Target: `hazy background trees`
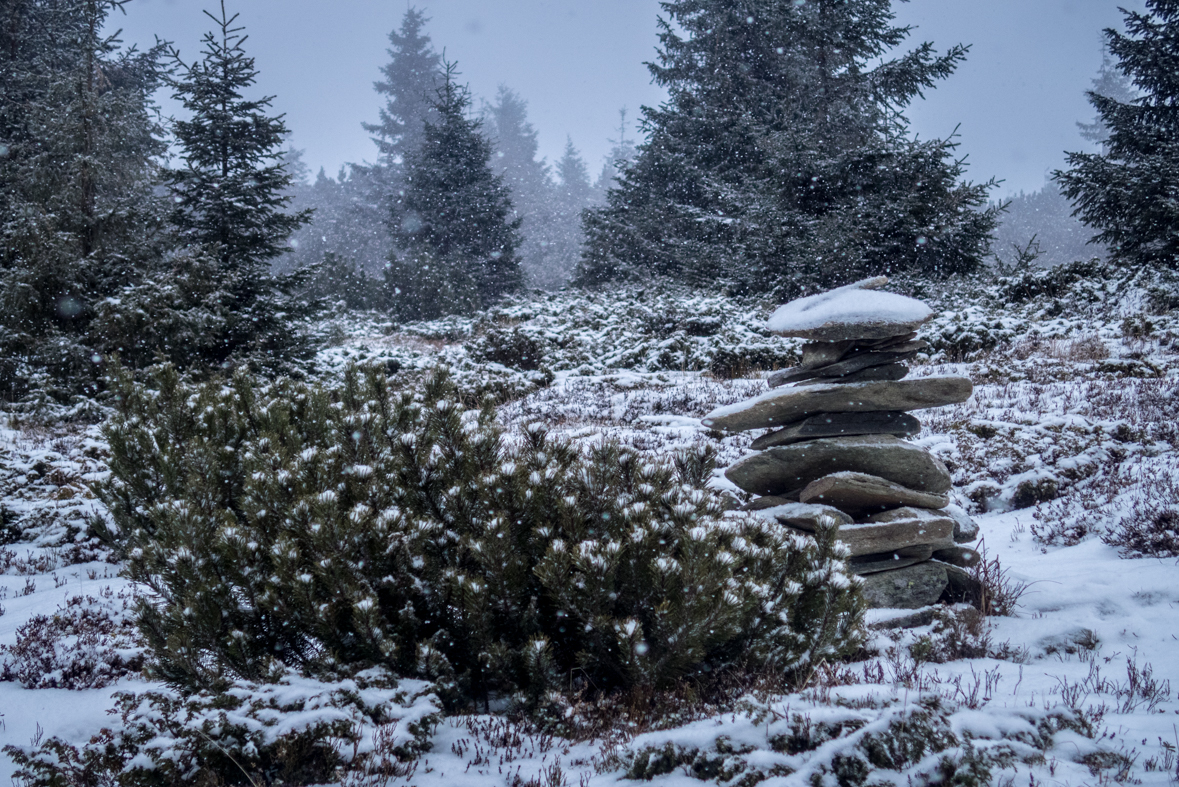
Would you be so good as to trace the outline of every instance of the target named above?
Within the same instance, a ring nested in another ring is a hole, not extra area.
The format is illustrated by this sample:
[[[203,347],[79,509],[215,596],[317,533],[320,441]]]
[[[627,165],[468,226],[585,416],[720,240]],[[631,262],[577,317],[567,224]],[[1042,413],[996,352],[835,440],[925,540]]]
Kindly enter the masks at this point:
[[[571,134],[557,161],[541,158],[526,98],[505,85],[480,109],[429,38],[429,18],[411,6],[389,38],[388,61],[375,69],[376,121],[363,124],[376,143],[376,159],[311,176],[268,97],[255,96],[257,67],[224,5],[195,62],[164,45],[137,53],[102,31],[124,0],[12,0],[0,15],[0,397],[94,393],[110,357],[139,368],[164,358],[196,370],[248,364],[292,370],[306,348],[297,325],[313,308],[374,309],[396,320],[475,311],[520,288],[594,285],[659,276],[728,291],[785,295],[885,271],[948,276],[991,262],[1051,264],[1105,252],[1131,265],[1172,265],[1175,258],[1173,187],[1178,129],[1167,63],[1179,45],[1179,12],[1160,0],[1127,17],[1126,33],[1107,31],[1108,51],[1090,93],[1097,115],[1079,125],[1097,152],[1071,154],[1069,169],[1040,191],[988,204],[989,183],[968,184],[952,139],[916,140],[904,117],[910,102],[949,75],[967,52],[959,46],[939,54],[928,42],[903,51],[908,30],[894,25],[890,1],[680,0],[668,3],[653,75],[670,93],[662,106],[644,108],[637,132],[624,109],[606,161],[585,162]],[[180,119],[162,119],[152,97],[165,84],[184,108]]]

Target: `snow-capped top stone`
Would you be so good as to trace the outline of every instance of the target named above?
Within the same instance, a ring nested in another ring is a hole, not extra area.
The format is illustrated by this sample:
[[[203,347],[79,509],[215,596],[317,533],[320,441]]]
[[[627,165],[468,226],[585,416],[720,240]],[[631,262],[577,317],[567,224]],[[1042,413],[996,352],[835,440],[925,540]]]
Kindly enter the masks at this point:
[[[882,276],[864,280],[826,292],[792,301],[779,307],[768,320],[769,330],[782,335],[821,341],[879,339],[909,333],[933,316],[932,308],[915,298],[879,291],[889,280]]]

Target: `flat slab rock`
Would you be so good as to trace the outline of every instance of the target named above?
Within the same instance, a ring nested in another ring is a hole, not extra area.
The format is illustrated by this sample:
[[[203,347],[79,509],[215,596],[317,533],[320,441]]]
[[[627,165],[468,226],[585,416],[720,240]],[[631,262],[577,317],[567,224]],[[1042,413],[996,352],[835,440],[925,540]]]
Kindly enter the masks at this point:
[[[758,509],[754,512],[759,516],[811,533],[817,532],[820,524],[824,519],[837,526],[850,525],[853,519],[843,512],[830,506],[806,504],[795,502],[787,502],[771,507]]]
[[[913,517],[908,519],[879,523],[872,522],[840,526],[837,538],[847,545],[853,558],[868,555],[877,555],[920,546],[928,546],[932,550],[942,546],[949,546],[952,533],[952,523],[945,519]]]
[[[897,570],[875,573],[863,578],[862,592],[869,608],[892,609],[918,609],[936,603],[947,589],[949,578],[946,566],[932,562],[924,562]]]
[[[836,378],[816,377],[796,383],[798,385],[811,385],[835,383],[846,384],[862,382],[883,381],[895,381],[903,379],[909,375],[909,367],[901,363],[889,363],[884,365],[871,367]]]
[[[951,488],[951,477],[944,464],[924,449],[889,435],[828,438],[785,446],[777,446],[747,457],[728,468],[724,475],[740,488],[753,494],[791,496],[813,482],[834,472],[849,471],[877,476],[918,491],[942,495]]]
[[[901,412],[884,411],[863,413],[835,413],[818,415],[758,438],[750,445],[755,451],[779,445],[788,445],[820,438],[831,437],[887,434],[900,437],[918,434],[921,429],[921,423],[915,417]]]
[[[860,556],[849,560],[849,569],[855,574],[863,576],[884,571],[895,570],[929,560],[934,554],[933,546],[929,544],[903,548],[892,552]]]
[[[918,491],[878,476],[861,473],[842,471],[825,476],[807,485],[800,494],[800,502],[821,504],[834,507],[856,518],[904,506],[914,506],[925,509],[942,509],[950,503],[947,495]]]
[[[957,546],[936,549],[931,556],[935,560],[955,566],[965,568],[973,568],[981,562],[982,558],[979,552],[969,547]]]
[[[980,531],[978,524],[965,510],[957,505],[951,504],[945,508],[945,513],[955,520],[954,541],[959,544],[975,542],[978,538]]]
[[[974,389],[969,379],[955,376],[937,376],[910,380],[869,382],[846,384],[833,383],[772,389],[755,398],[713,410],[701,421],[704,426],[726,432],[734,432],[788,425],[822,413],[905,411],[943,406],[966,401]]]
[[[920,300],[878,290],[889,282],[886,277],[876,277],[826,292],[792,301],[779,307],[768,320],[768,330],[786,336],[826,341],[837,341],[885,338],[909,333],[932,317],[932,309]]]
[[[866,350],[849,354],[842,360],[822,367],[811,369],[789,369],[771,374],[767,379],[767,384],[773,388],[790,383],[814,379],[826,379],[843,382],[846,378],[876,367],[902,363],[912,358],[916,353],[912,351],[903,352]]]

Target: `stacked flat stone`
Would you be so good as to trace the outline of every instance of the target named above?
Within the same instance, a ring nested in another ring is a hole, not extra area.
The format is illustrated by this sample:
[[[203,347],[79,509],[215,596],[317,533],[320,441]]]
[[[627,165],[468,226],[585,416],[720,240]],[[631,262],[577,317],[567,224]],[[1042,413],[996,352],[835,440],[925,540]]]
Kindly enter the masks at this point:
[[[946,376],[908,380],[905,362],[928,345],[916,338],[916,329],[933,315],[922,301],[879,290],[888,279],[879,277],[783,305],[768,320],[772,332],[808,340],[799,366],[769,376],[770,391],[756,398],[712,411],[702,422],[710,428],[728,432],[773,428],[752,443],[756,453],[730,467],[725,475],[741,489],[758,496],[748,508],[805,532],[814,532],[823,516],[839,523],[838,538],[849,546],[851,570],[865,577],[864,593],[871,607],[914,609],[935,603],[950,589],[969,585],[969,575],[962,569],[978,562],[979,554],[960,545],[974,540],[978,530],[963,512],[947,510],[952,478],[943,463],[925,449],[901,439],[919,433],[922,424],[908,412],[962,402],[973,393],[970,379]]]

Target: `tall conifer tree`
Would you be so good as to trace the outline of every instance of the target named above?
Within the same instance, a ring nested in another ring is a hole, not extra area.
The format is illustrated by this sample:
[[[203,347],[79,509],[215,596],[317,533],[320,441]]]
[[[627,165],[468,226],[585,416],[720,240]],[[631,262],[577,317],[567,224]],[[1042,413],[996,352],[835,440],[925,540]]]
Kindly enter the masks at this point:
[[[515,219],[508,189],[490,167],[491,145],[481,131],[481,121],[468,115],[471,101],[468,90],[456,83],[454,64],[446,64],[434,107],[438,115],[437,123],[426,121],[423,145],[408,158],[405,193],[396,207],[401,223],[394,228],[398,244],[408,252],[392,259],[388,274],[395,309],[403,316],[423,317],[486,305],[500,295],[520,287],[521,276],[518,253],[520,219]],[[432,304],[423,310],[422,303]]]
[[[102,341],[91,329],[97,305],[143,275],[161,254],[164,204],[154,194],[155,158],[164,152],[162,133],[150,96],[159,83],[158,49],[143,53],[122,48],[117,36],[107,30],[107,18],[125,4],[125,0],[13,0],[0,5],[0,398],[20,397],[30,383],[49,371],[49,381],[76,386],[95,379],[93,358]]]
[[[410,6],[406,11],[399,29],[389,33],[389,62],[381,68],[382,79],[374,83],[375,90],[387,100],[379,115],[379,122],[362,126],[371,133],[380,153],[379,166],[396,170],[411,152],[420,147],[424,134],[424,125],[427,120],[438,121],[432,105],[441,74],[441,57],[434,51],[430,37],[424,31],[429,18],[420,10]]]
[[[604,202],[608,191],[616,186],[616,182],[620,173],[633,159],[636,153],[636,148],[634,142],[627,138],[627,117],[628,111],[625,106],[619,109],[619,122],[618,137],[614,139],[607,139],[611,147],[604,161],[594,186],[595,193],[593,198],[595,202]]]
[[[1125,105],[1131,102],[1139,95],[1130,80],[1117,66],[1107,47],[1103,46],[1102,62],[1097,75],[1092,81],[1091,93],[1113,99]],[[1088,141],[1103,146],[1108,139],[1109,132],[1099,113],[1091,123],[1078,122],[1077,125],[1082,137]]]
[[[502,175],[510,193],[516,214],[521,220],[521,243],[519,252],[525,276],[532,285],[539,286],[555,278],[552,258],[556,217],[554,210],[552,185],[548,163],[538,157],[538,134],[527,116],[527,102],[511,89],[501,84],[495,102],[484,109],[484,121],[493,149],[493,170]]]
[[[1125,12],[1125,34],[1111,28],[1104,31],[1108,50],[1117,62],[1117,68],[1142,93],[1138,98],[1117,97],[1090,90],[1088,97],[1098,114],[1098,124],[1109,131],[1101,153],[1068,153],[1069,170],[1053,173],[1064,194],[1073,201],[1077,213],[1086,224],[1100,232],[1093,240],[1107,245],[1113,258],[1135,265],[1179,268],[1179,124],[1179,81],[1175,65],[1179,62],[1179,0],[1146,0],[1145,13]]]
[[[584,239],[582,227],[582,213],[590,206],[593,196],[593,189],[586,164],[573,144],[572,139],[567,139],[565,150],[555,169],[557,181],[554,187],[555,195],[553,206],[555,212],[550,254],[552,261],[553,276],[550,280],[541,282],[542,287],[557,288],[567,283],[574,273]]]
[[[910,29],[894,25],[890,0],[671,0],[663,3],[659,54],[649,70],[670,96],[658,109],[644,109],[646,140],[602,209],[587,214],[588,243],[579,278],[588,284],[621,277],[659,274],[724,285],[738,291],[794,291],[807,286],[836,284],[868,274],[910,269],[947,273],[979,265],[994,225],[994,212],[975,210],[986,203],[987,187],[963,184],[951,141],[916,142],[909,134],[903,110],[911,100],[952,72],[966,53],[960,45],[939,56],[930,43],[886,60],[904,41]]]
[[[222,1],[220,17],[206,12],[217,28],[203,37],[203,59],[186,65],[176,50],[171,51],[179,76],[172,80],[174,94],[191,116],[174,124],[182,165],[166,172],[175,204],[171,218],[184,240],[215,257],[217,283],[231,317],[216,359],[222,361],[242,352],[259,351],[282,353],[292,349],[285,343],[291,334],[285,312],[289,306],[281,281],[271,274],[271,262],[289,250],[288,237],[310,220],[310,211],[289,214],[285,209],[290,201],[291,176],[282,162],[286,128],[281,115],[268,115],[274,97],[247,98],[245,92],[255,85],[258,73],[254,60],[245,53],[243,27],[234,27],[238,15],[229,16]]]

